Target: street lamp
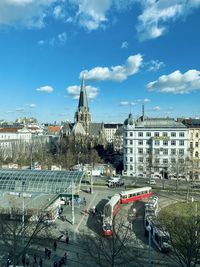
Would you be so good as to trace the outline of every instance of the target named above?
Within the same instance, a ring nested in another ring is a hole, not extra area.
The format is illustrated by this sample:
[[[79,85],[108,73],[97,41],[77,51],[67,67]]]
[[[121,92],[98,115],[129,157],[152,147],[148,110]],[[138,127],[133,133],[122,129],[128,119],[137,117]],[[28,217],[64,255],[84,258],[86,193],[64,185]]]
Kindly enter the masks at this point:
[[[149,224],[146,228],[148,232],[148,267],[151,267],[151,227]]]
[[[74,182],[72,178],[71,190],[72,198],[71,206],[72,204],[72,225],[74,225],[75,221],[74,205]]]

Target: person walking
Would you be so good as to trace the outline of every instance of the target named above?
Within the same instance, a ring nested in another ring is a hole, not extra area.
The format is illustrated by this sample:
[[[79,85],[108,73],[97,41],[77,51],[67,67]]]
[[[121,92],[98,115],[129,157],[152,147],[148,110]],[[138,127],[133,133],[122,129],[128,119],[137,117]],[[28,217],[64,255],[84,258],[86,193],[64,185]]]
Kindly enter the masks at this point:
[[[54,247],[55,252],[57,248],[57,244],[55,240],[53,245]]]
[[[35,253],[33,257],[34,259],[34,263],[37,263],[37,257]]]
[[[69,236],[67,234],[66,239],[67,246],[69,243]]]
[[[41,256],[39,262],[39,267],[42,267],[43,266],[43,262]]]

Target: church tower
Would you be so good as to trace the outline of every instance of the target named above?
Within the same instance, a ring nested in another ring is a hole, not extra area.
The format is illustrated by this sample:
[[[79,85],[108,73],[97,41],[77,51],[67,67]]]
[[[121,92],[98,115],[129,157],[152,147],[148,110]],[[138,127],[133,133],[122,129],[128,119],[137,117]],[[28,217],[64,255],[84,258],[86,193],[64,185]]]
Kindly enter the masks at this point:
[[[85,83],[84,79],[84,75],[83,74],[82,79],[80,93],[79,99],[78,108],[75,114],[75,123],[81,123],[87,135],[89,132],[89,125],[91,121],[91,116],[89,108],[87,99]]]

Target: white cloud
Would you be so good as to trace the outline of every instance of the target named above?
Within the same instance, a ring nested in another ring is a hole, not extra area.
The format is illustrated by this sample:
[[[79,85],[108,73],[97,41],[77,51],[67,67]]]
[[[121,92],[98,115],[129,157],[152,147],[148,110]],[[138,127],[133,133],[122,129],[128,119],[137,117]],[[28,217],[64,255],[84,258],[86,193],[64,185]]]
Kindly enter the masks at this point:
[[[80,86],[76,85],[72,85],[74,86],[70,86],[66,88],[66,89],[68,93],[72,98],[77,100],[78,98],[79,100],[80,90]],[[98,90],[99,92],[98,88],[91,86],[86,86],[87,97],[90,99],[95,99],[98,94]]]
[[[45,44],[45,41],[43,40],[39,40],[38,43],[38,45],[42,45],[41,46]]]
[[[149,91],[156,91],[168,93],[181,94],[188,93],[195,90],[200,90],[200,71],[193,69],[195,70],[189,70],[186,72],[182,74],[179,70],[177,70],[172,73],[168,75],[163,75],[158,78],[158,80],[148,83],[147,87]]]
[[[36,89],[36,91],[38,91],[47,93],[51,93],[55,90],[50,86],[46,85],[47,86],[43,86]]]
[[[121,100],[120,105],[123,106],[129,105],[129,102],[127,101],[122,101]]]
[[[98,29],[101,26],[107,21],[107,19],[106,15],[112,4],[112,0],[102,0],[98,1],[94,0],[70,0],[70,3],[74,4],[78,9],[77,13],[76,14],[76,18],[79,24],[83,27],[90,31]]]
[[[122,42],[121,47],[123,49],[124,48],[128,48],[128,43],[129,42],[126,41]]]
[[[151,109],[154,111],[160,111],[162,109],[158,106],[156,106]]]
[[[19,112],[24,112],[26,110],[23,108],[16,108],[16,111]]]
[[[105,67],[96,67],[90,70],[85,70],[80,73],[80,78],[83,74],[85,75],[85,79],[90,80],[94,80],[101,81],[110,80],[118,82],[124,81],[125,80],[130,76],[138,72],[143,60],[142,55],[139,54],[135,55],[129,56],[124,65],[122,65],[112,66],[111,68]]]
[[[146,98],[142,99],[138,99],[135,101],[139,102],[143,102],[146,103],[152,101],[150,99]]]
[[[53,46],[61,46],[65,45],[65,44],[67,40],[67,33],[65,32],[61,32],[63,33],[60,33],[56,36],[48,40],[42,40],[38,41],[38,45],[42,46],[46,44]]]
[[[200,0],[171,0],[173,1],[165,0],[136,0],[141,4],[143,8],[143,12],[138,18],[138,23],[137,32],[138,30],[140,40],[151,39],[156,38],[162,35],[166,32],[168,25],[166,24],[179,18],[187,15],[192,12],[196,8],[200,6]]]
[[[146,98],[142,100],[144,101],[142,102],[146,102],[145,103],[152,101],[150,99]]]
[[[36,0],[38,1],[30,0],[1,0],[0,3],[0,24],[9,25],[22,25],[29,28],[34,27],[40,28],[44,26],[45,24],[45,19],[48,14],[49,14],[52,4],[56,2],[58,0]]]
[[[32,104],[27,105],[31,108],[36,108],[37,106],[37,105],[32,103]]]
[[[147,67],[147,71],[151,71],[155,72],[159,70],[161,68],[165,66],[166,65],[162,62],[158,60],[152,60],[150,61],[145,63],[145,64]]]

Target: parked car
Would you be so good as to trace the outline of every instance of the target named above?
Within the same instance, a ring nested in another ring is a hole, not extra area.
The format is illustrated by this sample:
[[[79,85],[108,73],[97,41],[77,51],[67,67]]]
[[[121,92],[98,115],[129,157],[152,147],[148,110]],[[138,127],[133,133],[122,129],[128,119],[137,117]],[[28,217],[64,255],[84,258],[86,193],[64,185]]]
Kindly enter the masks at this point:
[[[190,186],[193,188],[200,188],[200,183],[194,183]]]
[[[156,185],[156,181],[154,180],[149,180],[151,181],[147,180],[146,183],[152,185]]]

